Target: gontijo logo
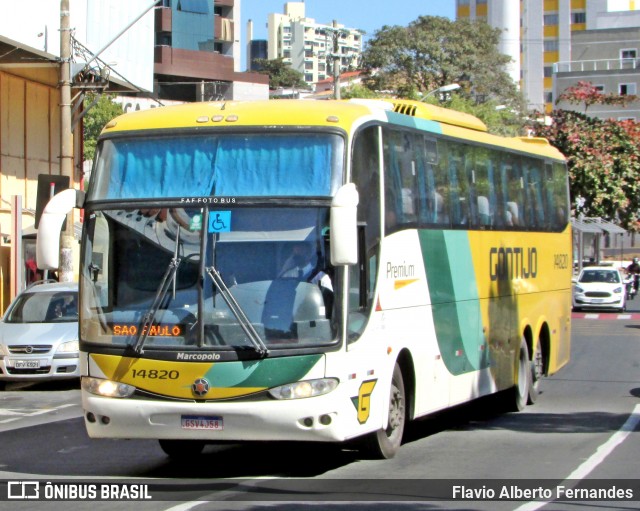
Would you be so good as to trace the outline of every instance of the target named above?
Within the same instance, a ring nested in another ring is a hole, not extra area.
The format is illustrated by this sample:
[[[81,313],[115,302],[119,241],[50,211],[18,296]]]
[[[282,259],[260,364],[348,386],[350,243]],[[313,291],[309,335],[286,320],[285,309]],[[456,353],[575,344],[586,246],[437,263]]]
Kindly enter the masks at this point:
[[[537,277],[538,267],[538,255],[536,247],[523,248],[525,247],[491,247],[489,255],[489,263],[490,277],[492,281],[516,279],[532,279]]]

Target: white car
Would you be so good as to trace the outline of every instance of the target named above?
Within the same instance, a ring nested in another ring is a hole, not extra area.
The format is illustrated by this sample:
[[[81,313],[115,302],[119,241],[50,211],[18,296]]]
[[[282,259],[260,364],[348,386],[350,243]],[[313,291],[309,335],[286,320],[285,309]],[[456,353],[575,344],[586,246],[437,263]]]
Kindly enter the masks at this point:
[[[62,379],[79,378],[78,305],[78,284],[73,283],[43,282],[32,285],[18,295],[10,305],[0,323],[0,389],[4,386],[4,382],[57,380]]]
[[[587,267],[582,270],[577,278],[573,280],[573,284],[572,303],[574,310],[589,309],[613,309],[619,311],[624,311],[626,307],[626,286],[623,278],[619,270],[613,267]]]

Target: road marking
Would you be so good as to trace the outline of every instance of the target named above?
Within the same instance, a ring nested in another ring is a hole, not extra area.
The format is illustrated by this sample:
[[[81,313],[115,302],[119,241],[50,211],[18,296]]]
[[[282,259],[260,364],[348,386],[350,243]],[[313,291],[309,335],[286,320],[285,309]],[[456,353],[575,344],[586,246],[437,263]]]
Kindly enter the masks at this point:
[[[572,319],[590,319],[613,320],[640,320],[640,314],[636,313],[620,313],[616,314],[608,313],[572,313]]]
[[[19,420],[26,417],[31,417],[40,415],[48,413],[56,412],[62,409],[74,406],[79,406],[75,403],[68,403],[52,408],[43,409],[32,412],[21,412],[20,409],[10,409],[0,410],[0,416],[12,416],[7,419],[0,420],[0,424],[8,423]]]
[[[566,481],[577,480],[582,480],[610,455],[617,446],[624,442],[628,435],[633,432],[640,422],[640,404],[637,404],[622,427],[615,433],[604,443],[598,447],[594,454],[584,462],[566,478]],[[514,511],[536,511],[552,501],[540,501],[530,502],[515,509]]]

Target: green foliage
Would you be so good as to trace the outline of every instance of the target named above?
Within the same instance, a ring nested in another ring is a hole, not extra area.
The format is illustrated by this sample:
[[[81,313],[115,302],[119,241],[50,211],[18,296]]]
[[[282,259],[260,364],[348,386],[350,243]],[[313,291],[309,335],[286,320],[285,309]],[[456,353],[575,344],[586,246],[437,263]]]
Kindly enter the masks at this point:
[[[309,89],[309,85],[304,80],[304,75],[295,69],[291,68],[290,64],[284,62],[282,58],[277,59],[256,59],[256,63],[260,69],[259,73],[269,75],[269,88],[273,90],[280,88],[293,88],[305,90]]]
[[[83,119],[84,160],[91,160],[94,158],[97,140],[104,126],[112,119],[123,113],[123,109],[121,105],[113,101],[112,96],[105,94],[101,94],[97,103],[93,105]],[[96,98],[96,94],[90,93],[85,98],[83,107],[87,108],[93,103]]]
[[[384,97],[382,95],[362,85],[356,84],[345,88],[341,90],[341,98],[344,99],[358,98],[363,99],[372,99]]]
[[[362,66],[369,75],[367,86],[374,90],[395,90],[402,97],[410,98],[422,95],[448,84],[457,83],[462,87],[457,94],[481,103],[489,101],[509,105],[509,109],[523,111],[524,100],[521,93],[504,69],[510,58],[498,52],[499,30],[493,28],[484,22],[461,20],[453,21],[443,17],[421,16],[406,27],[394,26],[384,26],[374,34],[363,53]]]
[[[525,123],[525,118],[522,113],[504,105],[500,105],[494,101],[487,101],[483,103],[478,103],[473,99],[453,93],[447,94],[447,98],[444,102],[434,96],[430,96],[426,101],[437,106],[441,106],[473,115],[483,121],[487,125],[488,132],[496,135],[510,137],[523,135],[523,127]]]
[[[637,123],[606,120],[590,117],[578,112],[562,110],[555,110],[552,115],[552,123],[548,125],[544,123],[536,123],[533,127],[534,134],[546,138],[567,157],[570,175],[570,189],[573,211],[576,216],[599,217],[619,223],[625,228],[632,231],[639,231],[640,191],[640,129]]]

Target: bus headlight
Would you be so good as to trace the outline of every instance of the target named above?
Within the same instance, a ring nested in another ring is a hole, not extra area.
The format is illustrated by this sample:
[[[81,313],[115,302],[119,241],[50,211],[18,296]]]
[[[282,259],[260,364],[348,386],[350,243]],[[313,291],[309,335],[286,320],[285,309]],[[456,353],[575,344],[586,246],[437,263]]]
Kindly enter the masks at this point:
[[[134,392],[136,388],[130,385],[122,383],[104,379],[88,377],[82,377],[81,383],[82,389],[89,393],[105,397],[124,398],[130,397]]]
[[[318,396],[329,393],[335,389],[338,384],[338,380],[333,378],[323,378],[321,379],[302,381],[284,385],[270,389],[269,392],[272,397],[283,400],[292,399],[299,399]]]

